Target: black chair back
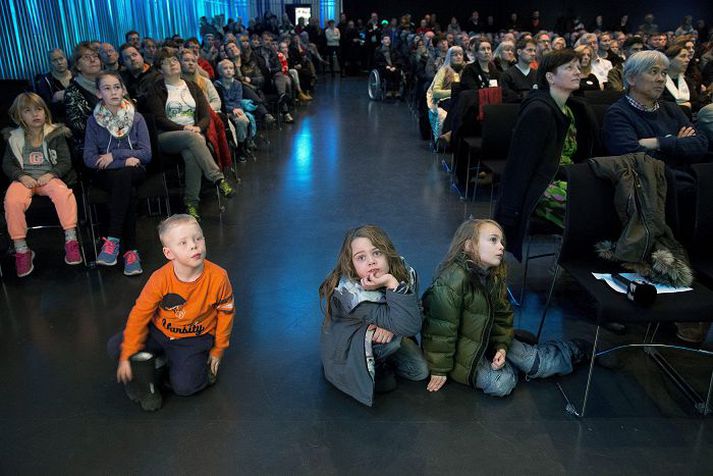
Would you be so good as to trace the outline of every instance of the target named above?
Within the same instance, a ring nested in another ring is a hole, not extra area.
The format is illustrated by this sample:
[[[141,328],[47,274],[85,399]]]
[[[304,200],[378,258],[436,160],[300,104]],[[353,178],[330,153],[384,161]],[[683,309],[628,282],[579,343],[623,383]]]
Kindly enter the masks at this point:
[[[591,105],[597,104],[606,105],[610,105],[617,101],[624,95],[624,91],[602,90],[591,90],[587,91],[583,91],[583,96],[587,102]]]
[[[508,155],[512,134],[516,124],[520,108],[520,104],[499,104],[495,105],[486,105],[483,107],[484,113],[484,119],[482,125],[482,158],[488,160],[506,159]]]
[[[612,184],[595,176],[587,162],[566,167],[567,181],[567,201],[565,223],[565,227],[560,255],[560,262],[565,262],[572,259],[584,259],[596,257],[593,245],[604,240],[617,240],[622,230],[614,205],[614,188]]]
[[[713,256],[713,207],[710,205],[713,204],[713,163],[693,164],[692,166],[697,178],[697,188],[695,218],[692,242],[690,251],[692,255],[699,257],[704,256],[708,257]]]

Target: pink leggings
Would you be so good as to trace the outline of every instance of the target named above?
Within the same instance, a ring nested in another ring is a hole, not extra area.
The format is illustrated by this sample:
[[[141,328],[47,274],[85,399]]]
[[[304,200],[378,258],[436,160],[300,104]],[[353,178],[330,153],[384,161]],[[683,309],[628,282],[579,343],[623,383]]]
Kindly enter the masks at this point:
[[[33,189],[29,189],[16,180],[11,183],[5,195],[5,215],[9,234],[11,239],[16,240],[25,239],[27,232],[27,226],[25,214],[31,203],[34,194],[49,197],[54,204],[61,226],[66,231],[77,227],[77,204],[72,190],[68,188],[64,182],[59,179],[55,178],[43,186],[39,186]]]

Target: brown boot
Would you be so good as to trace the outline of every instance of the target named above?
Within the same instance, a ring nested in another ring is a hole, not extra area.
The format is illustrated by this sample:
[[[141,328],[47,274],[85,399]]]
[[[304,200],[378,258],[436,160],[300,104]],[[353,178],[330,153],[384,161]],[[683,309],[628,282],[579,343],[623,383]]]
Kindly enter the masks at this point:
[[[313,99],[307,96],[302,92],[299,92],[297,96],[297,99],[301,102],[308,102],[312,100]]]

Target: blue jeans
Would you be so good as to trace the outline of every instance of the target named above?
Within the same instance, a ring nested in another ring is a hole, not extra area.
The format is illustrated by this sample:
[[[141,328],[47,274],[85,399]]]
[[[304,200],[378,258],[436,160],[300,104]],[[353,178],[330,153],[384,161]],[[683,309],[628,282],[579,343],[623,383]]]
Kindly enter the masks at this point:
[[[517,384],[519,370],[525,373],[527,378],[544,378],[556,375],[563,375],[571,373],[573,369],[573,361],[582,358],[580,349],[570,340],[557,340],[538,345],[529,345],[513,339],[507,354],[505,366],[498,370],[493,370],[490,362],[483,356],[477,365],[475,382],[475,387],[482,390],[488,395],[501,397],[510,394]]]
[[[390,343],[382,344],[373,344],[373,353],[377,362],[387,361],[394,365],[396,374],[400,377],[410,380],[415,381],[425,380],[429,375],[429,370],[426,360],[417,344],[410,338],[395,336]]]

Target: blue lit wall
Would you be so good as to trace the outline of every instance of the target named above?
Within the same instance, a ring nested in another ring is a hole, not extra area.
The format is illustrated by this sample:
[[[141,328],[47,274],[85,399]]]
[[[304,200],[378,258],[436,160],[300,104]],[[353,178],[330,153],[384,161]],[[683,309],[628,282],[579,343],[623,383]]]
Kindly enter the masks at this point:
[[[280,16],[285,4],[300,3],[311,3],[315,15],[332,18],[339,13],[335,10],[341,0],[284,1],[266,0],[0,0],[0,79],[28,79],[49,68],[46,54],[51,48],[60,47],[69,55],[73,46],[80,41],[96,39],[112,43],[117,47],[124,42],[124,32],[135,29],[143,36],[162,38],[178,33],[185,37],[199,35],[199,17],[222,14],[227,18],[242,18],[245,25],[249,18],[268,10]]]

